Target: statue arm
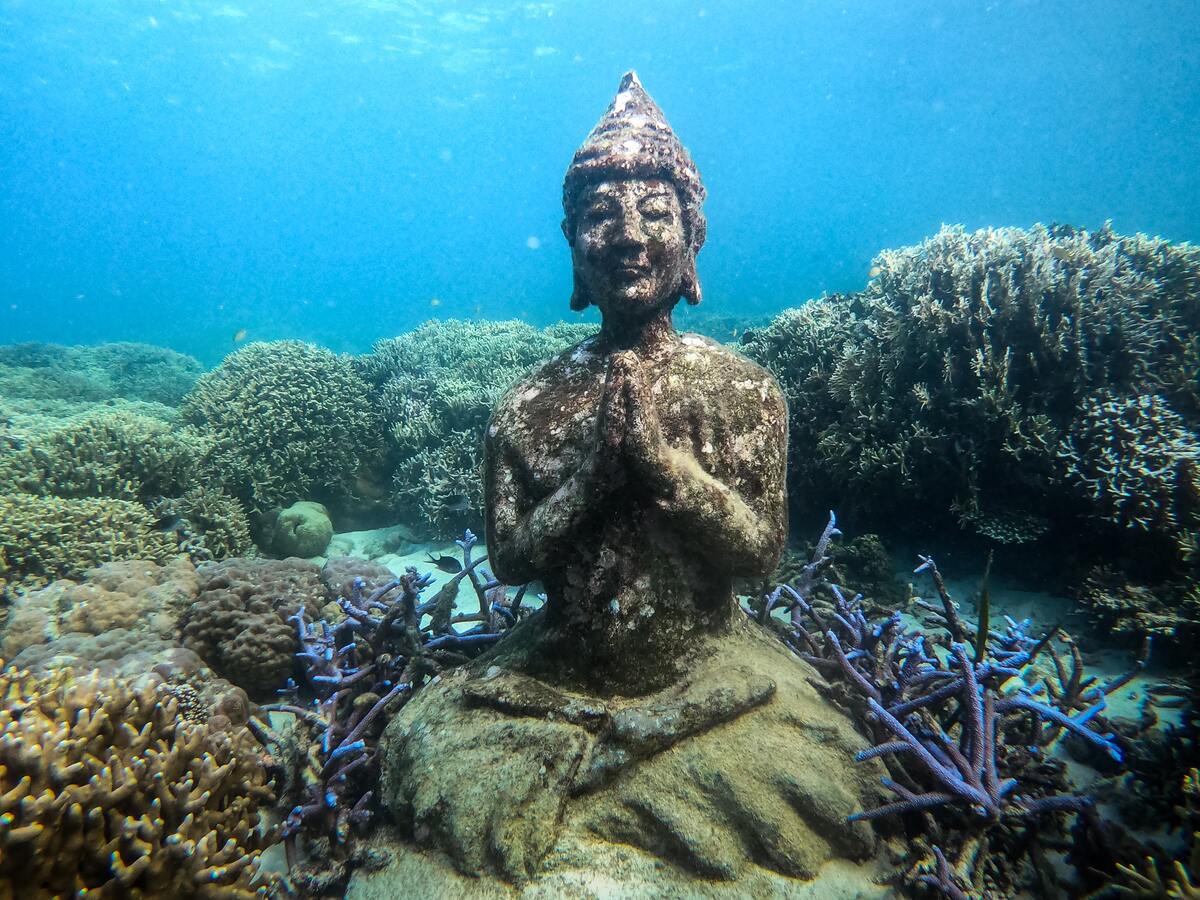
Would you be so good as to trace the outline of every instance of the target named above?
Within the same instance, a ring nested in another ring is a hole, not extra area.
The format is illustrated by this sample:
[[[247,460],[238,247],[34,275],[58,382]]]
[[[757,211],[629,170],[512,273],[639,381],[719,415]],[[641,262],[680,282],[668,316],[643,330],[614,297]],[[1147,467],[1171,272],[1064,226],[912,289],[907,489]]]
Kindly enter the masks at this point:
[[[770,461],[772,470],[759,495],[748,499],[733,487],[707,472],[689,451],[672,449],[667,451],[668,477],[656,503],[682,537],[693,542],[705,559],[738,575],[753,576],[769,573],[777,564],[786,539],[786,496],[782,483],[785,473],[784,457],[786,440],[786,434],[780,440],[773,440],[776,446],[755,459],[756,466]]]
[[[561,558],[571,539],[577,535],[594,504],[595,482],[589,461],[584,463],[551,494],[538,502],[532,498],[522,476],[515,449],[502,439],[489,437],[487,443],[485,481],[488,551],[496,576],[507,583],[521,584],[542,576]]]

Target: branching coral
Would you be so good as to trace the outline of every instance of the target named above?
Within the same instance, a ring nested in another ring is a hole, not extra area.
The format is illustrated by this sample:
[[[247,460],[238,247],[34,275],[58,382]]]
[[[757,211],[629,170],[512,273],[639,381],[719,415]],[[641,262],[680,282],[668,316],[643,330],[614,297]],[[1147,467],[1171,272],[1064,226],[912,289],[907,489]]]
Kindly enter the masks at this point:
[[[355,361],[359,370],[375,387],[376,402],[385,420],[394,459],[393,502],[413,523],[422,522],[433,534],[482,523],[481,465],[483,429],[493,407],[505,390],[530,367],[595,331],[592,326],[560,325],[540,330],[521,322],[474,322],[449,320],[428,322],[413,332],[376,343],[372,353]]]
[[[0,893],[10,897],[46,898],[68,896],[243,898],[266,897],[269,883],[259,871],[259,856],[272,839],[260,813],[273,799],[256,741],[244,727],[220,731],[181,717],[177,700],[152,678],[134,684],[92,676],[77,678],[68,669],[41,676],[7,667],[0,673]]]
[[[161,419],[122,409],[103,410],[67,420],[21,440],[21,446],[0,452],[0,492],[21,492],[66,498],[104,497],[113,499],[144,500],[157,495],[178,495],[197,483],[196,460],[210,449],[210,440],[193,428],[182,428]]]
[[[355,372],[349,359],[299,340],[250,344],[227,357],[217,369],[204,375],[182,403],[181,412],[188,421],[211,430],[215,444],[202,462],[207,481],[245,502],[255,514],[302,499],[344,501],[353,494],[354,479],[363,461],[382,450],[383,436],[368,394],[368,386]]]
[[[161,498],[152,504],[151,509],[162,527],[173,532],[181,548],[196,562],[240,557],[244,558],[256,555],[256,547],[251,537],[249,521],[241,502],[218,489],[198,485],[176,498]]]
[[[1200,249],[1139,236],[1121,237],[1106,227],[1096,232],[1037,226],[1030,229],[987,229],[972,233],[949,227],[919,246],[880,254],[875,264],[878,275],[863,293],[820,299],[781,314],[769,328],[755,331],[743,350],[776,373],[787,395],[791,413],[791,495],[812,510],[838,503],[878,516],[910,509],[921,500],[935,517],[953,513],[962,523],[991,530],[1015,508],[1051,508],[1060,520],[1077,512],[1105,516],[1112,504],[1066,474],[1060,452],[1085,398],[1155,395],[1171,407],[1194,437],[1200,414],[1196,399],[1194,335],[1200,330]],[[1009,539],[1041,529],[1000,529]],[[1047,507],[1046,495],[1061,502]]]
[[[112,560],[142,558],[162,563],[178,551],[171,536],[158,531],[153,516],[141,505],[130,501],[110,499],[63,499],[22,494],[0,494],[0,577],[31,586],[58,578],[78,577],[89,568]]]
[[[1124,398],[1106,394],[1086,399],[1059,452],[1070,480],[1092,501],[1096,515],[1122,528],[1173,534],[1189,521],[1192,510],[1185,508],[1190,498],[1190,485],[1200,467],[1200,438],[1160,395],[1146,395]]]
[[[487,557],[474,555],[475,536],[468,530],[458,544],[462,552],[462,568],[431,599],[423,601],[420,596],[432,580],[410,567],[405,574],[368,589],[366,578],[357,577],[337,601],[344,617],[336,625],[324,620],[313,623],[303,607],[293,618],[300,643],[299,658],[305,670],[305,685],[290,685],[290,700],[265,709],[296,714],[313,737],[305,762],[305,794],[289,815],[283,829],[291,854],[300,835],[329,842],[326,865],[332,855],[341,855],[353,828],[367,822],[373,813],[377,777],[376,741],[388,718],[433,676],[461,664],[496,642],[522,614],[523,587],[511,592],[481,568]],[[458,592],[464,581],[472,587],[479,611],[454,615]],[[375,580],[377,571],[366,563],[363,572]],[[345,563],[339,567],[342,579],[348,570]],[[311,707],[303,703],[311,695]]]
[[[202,372],[202,365],[193,358],[166,348],[138,343],[121,342],[93,346],[67,347],[55,344],[27,343],[0,347],[0,395],[43,399],[54,398],[95,401],[118,397],[176,405]]]
[[[794,581],[752,601],[745,611],[774,630],[799,656],[832,679],[831,696],[854,709],[877,744],[859,755],[860,760],[883,758],[890,773],[884,784],[896,797],[895,801],[854,815],[854,819],[875,819],[897,815],[925,823],[924,833],[955,854],[955,866],[972,858],[965,881],[977,891],[986,879],[1016,879],[1019,867],[985,873],[986,855],[978,856],[980,845],[1006,846],[1018,856],[1061,827],[1056,814],[1089,810],[1090,801],[1071,792],[1063,765],[1045,752],[1065,731],[1115,761],[1123,757],[1121,742],[1101,716],[1106,695],[1126,684],[1137,669],[1101,685],[1086,676],[1072,642],[1072,664],[1065,664],[1054,644],[1056,629],[1039,639],[1028,636],[1029,623],[1007,619],[1003,631],[967,622],[959,613],[933,560],[925,557],[917,571],[930,573],[938,594],[936,602],[917,601],[930,615],[931,631],[905,627],[901,612],[873,621],[866,616],[862,595],[848,598],[837,585],[827,585],[833,602],[816,599],[830,560],[830,540],[838,533],[832,516],[810,560]],[[938,851],[937,875],[911,873],[915,881],[947,891],[961,890]],[[1055,677],[1047,677],[1035,664],[1039,657],[1053,660]],[[1029,858],[1032,866],[1045,878],[1045,862]]]

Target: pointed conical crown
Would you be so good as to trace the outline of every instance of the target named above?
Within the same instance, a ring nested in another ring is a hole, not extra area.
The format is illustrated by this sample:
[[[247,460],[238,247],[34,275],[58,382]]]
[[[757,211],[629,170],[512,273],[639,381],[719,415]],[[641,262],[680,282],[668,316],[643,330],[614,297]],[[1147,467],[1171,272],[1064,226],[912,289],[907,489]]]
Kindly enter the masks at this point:
[[[612,103],[577,151],[566,174],[563,189],[563,203],[568,235],[574,234],[574,201],[584,186],[609,178],[663,178],[674,182],[678,192],[690,249],[693,257],[705,243],[706,221],[701,208],[706,194],[698,172],[690,156],[667,122],[661,110],[645,90],[635,72],[631,71],[624,75]]]

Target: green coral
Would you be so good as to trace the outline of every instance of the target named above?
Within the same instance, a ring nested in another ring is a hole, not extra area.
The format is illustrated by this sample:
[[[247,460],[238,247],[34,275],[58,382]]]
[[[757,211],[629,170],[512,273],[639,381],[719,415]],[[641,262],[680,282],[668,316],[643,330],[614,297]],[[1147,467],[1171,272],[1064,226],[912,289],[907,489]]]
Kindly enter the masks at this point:
[[[131,342],[119,342],[94,346],[68,347],[53,344],[27,343],[0,347],[0,394],[9,397],[95,401],[113,398],[126,398],[176,405],[192,386],[203,370],[201,364],[191,357],[166,348]]]
[[[356,361],[359,371],[375,386],[374,397],[389,432],[393,467],[392,501],[409,522],[422,524],[431,535],[455,532],[466,526],[480,528],[482,520],[482,435],[492,408],[508,387],[535,364],[595,332],[594,326],[561,324],[540,330],[520,321],[483,322],[450,320],[429,322],[410,333],[376,343],[373,353]]]
[[[381,449],[383,438],[368,395],[369,386],[355,371],[349,358],[298,340],[250,344],[227,357],[217,369],[202,376],[180,408],[185,420],[210,430],[214,443],[201,464],[207,481],[246,502],[252,513],[261,514],[299,499],[316,498],[326,502],[345,501],[352,496],[355,476],[363,462]]]
[[[80,578],[86,570],[105,562],[121,559],[144,558],[162,563],[179,550],[172,536],[158,531],[153,516],[139,503],[116,499],[65,499],[19,494],[0,494],[0,579],[29,586],[60,578]]]
[[[801,510],[856,509],[878,519],[903,517],[919,504],[934,516],[954,514],[963,525],[989,530],[1012,509],[1053,507],[1058,515],[1102,514],[1104,506],[1065,474],[1060,452],[1087,397],[1160,395],[1193,434],[1198,420],[1195,334],[1200,330],[1200,249],[1151,238],[1037,225],[1027,230],[946,228],[920,246],[882,253],[875,261],[876,278],[861,293],[824,298],[786,312],[747,340],[743,350],[776,373],[790,401],[791,496]],[[1031,531],[1002,529],[1021,538]]]
[[[0,492],[21,492],[66,498],[102,497],[131,500],[144,499],[162,495],[176,496],[196,483],[196,460],[209,450],[210,440],[193,428],[182,428],[161,419],[121,409],[102,409],[79,417],[55,421],[40,431],[25,432],[23,437],[8,447],[0,447]]]

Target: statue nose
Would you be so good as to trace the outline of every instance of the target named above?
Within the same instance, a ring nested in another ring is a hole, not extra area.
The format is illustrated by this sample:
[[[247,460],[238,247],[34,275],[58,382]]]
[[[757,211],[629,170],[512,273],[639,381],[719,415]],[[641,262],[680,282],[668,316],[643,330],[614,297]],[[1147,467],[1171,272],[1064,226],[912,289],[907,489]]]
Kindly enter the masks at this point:
[[[618,217],[615,238],[616,242],[625,245],[643,245],[646,241],[646,236],[644,228],[644,222],[640,214],[635,211],[625,211]]]

